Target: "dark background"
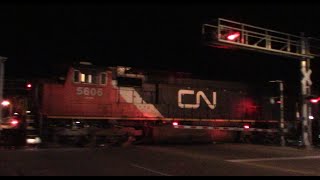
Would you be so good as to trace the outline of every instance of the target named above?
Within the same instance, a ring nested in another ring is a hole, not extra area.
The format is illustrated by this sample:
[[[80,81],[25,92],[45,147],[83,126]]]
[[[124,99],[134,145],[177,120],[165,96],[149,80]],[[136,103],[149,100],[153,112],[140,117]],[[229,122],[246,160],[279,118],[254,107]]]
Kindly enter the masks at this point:
[[[119,65],[174,71],[190,72],[206,79],[240,81],[266,82],[277,79],[284,80],[290,89],[299,92],[301,76],[299,60],[286,58],[249,51],[215,49],[204,45],[201,40],[201,25],[220,17],[244,23],[297,35],[304,31],[306,36],[319,37],[320,28],[319,23],[320,15],[319,11],[320,3],[270,2],[264,2],[254,3],[250,2],[206,3],[141,3],[74,2],[66,3],[59,2],[39,3],[35,2],[29,3],[13,3],[5,2],[0,4],[0,56],[4,56],[9,58],[6,64],[6,77],[29,77],[50,76],[55,70],[57,64],[71,62],[83,58],[87,59],[95,64],[108,66]],[[313,87],[318,90],[320,65],[317,57],[312,63],[312,79],[314,83]]]

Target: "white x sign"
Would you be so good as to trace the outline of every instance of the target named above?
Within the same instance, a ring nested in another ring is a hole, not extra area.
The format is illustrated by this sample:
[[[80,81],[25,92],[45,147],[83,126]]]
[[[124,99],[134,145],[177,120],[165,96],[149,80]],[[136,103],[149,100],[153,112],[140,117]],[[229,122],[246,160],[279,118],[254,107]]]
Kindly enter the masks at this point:
[[[302,68],[301,71],[303,75],[303,79],[300,81],[304,84],[308,83],[308,85],[312,85],[312,80],[311,82],[310,76],[312,72],[312,71],[310,68],[307,72],[305,68]]]

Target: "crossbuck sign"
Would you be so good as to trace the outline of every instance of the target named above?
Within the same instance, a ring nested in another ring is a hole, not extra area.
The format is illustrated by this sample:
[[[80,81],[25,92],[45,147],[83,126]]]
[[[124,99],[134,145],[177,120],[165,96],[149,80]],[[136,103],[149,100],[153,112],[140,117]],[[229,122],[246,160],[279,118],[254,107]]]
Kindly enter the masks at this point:
[[[307,72],[305,68],[301,68],[301,71],[303,75],[303,79],[301,81],[302,84],[307,85],[312,85],[312,80],[311,82],[310,76],[312,72],[312,71],[310,68]]]

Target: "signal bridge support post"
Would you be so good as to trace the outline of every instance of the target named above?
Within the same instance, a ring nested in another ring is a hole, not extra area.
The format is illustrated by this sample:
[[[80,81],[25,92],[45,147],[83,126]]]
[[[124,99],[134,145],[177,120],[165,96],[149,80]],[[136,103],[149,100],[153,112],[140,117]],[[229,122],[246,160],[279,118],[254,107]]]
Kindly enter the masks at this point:
[[[307,148],[311,148],[312,144],[312,121],[309,117],[311,114],[311,108],[310,103],[304,98],[311,95],[311,88],[312,82],[310,78],[311,72],[312,72],[310,68],[310,59],[308,58],[303,58],[301,61],[301,72],[303,76],[302,80],[301,81],[302,103],[301,109],[302,115],[301,123],[302,133],[302,137],[303,145]],[[308,53],[309,49],[307,40],[304,38],[302,38],[301,47],[301,53],[304,54]]]

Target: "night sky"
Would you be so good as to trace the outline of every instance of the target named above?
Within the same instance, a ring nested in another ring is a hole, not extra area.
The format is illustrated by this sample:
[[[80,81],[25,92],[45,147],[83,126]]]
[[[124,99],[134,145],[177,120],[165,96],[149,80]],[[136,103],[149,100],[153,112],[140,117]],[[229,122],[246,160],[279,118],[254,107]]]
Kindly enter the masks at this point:
[[[6,77],[15,76],[30,77],[47,75],[54,70],[55,65],[76,60],[80,58],[85,58],[96,64],[108,66],[119,65],[174,71],[190,72],[207,79],[221,80],[262,81],[281,79],[294,84],[299,84],[301,79],[298,60],[269,55],[248,51],[216,49],[204,46],[201,40],[201,25],[219,17],[298,35],[302,31],[308,36],[320,38],[319,9],[320,3],[250,3],[246,2],[218,3],[186,3],[182,4],[158,3],[90,3],[81,2],[73,3],[0,3],[0,56],[4,56],[9,58],[6,64]],[[317,87],[319,83],[320,59],[316,58],[312,63],[313,70],[312,79]]]

